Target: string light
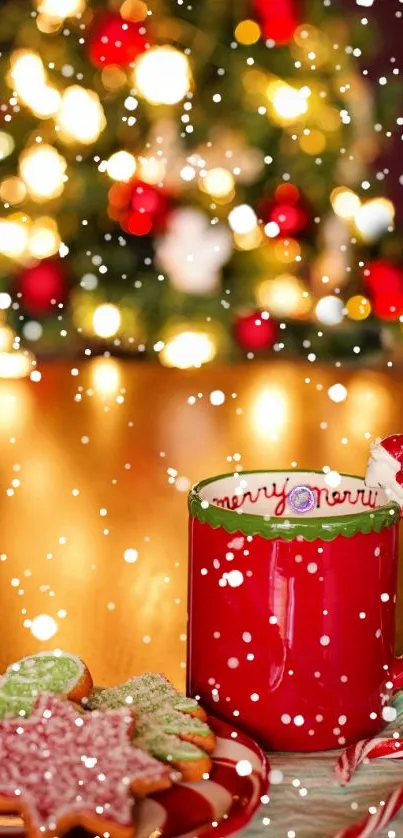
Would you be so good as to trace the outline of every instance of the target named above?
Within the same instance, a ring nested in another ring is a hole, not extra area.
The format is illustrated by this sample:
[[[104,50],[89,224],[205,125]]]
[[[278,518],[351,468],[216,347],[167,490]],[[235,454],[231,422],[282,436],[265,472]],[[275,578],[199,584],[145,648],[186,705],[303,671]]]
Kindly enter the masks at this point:
[[[66,160],[60,155],[56,149],[49,145],[45,144],[32,146],[21,153],[19,160],[19,166],[20,174],[32,198],[37,201],[48,200],[59,196],[63,192],[66,166]]]
[[[117,333],[121,324],[121,315],[118,308],[115,305],[106,303],[98,306],[95,310],[93,316],[93,328],[96,335],[104,339],[112,337]]]
[[[216,353],[216,348],[212,339],[208,334],[201,332],[185,331],[170,338],[165,344],[159,354],[159,359],[164,366],[185,369],[193,367],[197,368],[213,359]]]
[[[106,125],[105,115],[98,95],[92,90],[86,89],[78,85],[72,85],[66,89],[63,95],[57,119],[59,125],[61,138],[66,142],[79,142],[85,144],[90,144],[96,141]]]
[[[153,105],[163,104],[170,105],[175,104],[182,100],[190,88],[191,80],[189,64],[186,56],[174,48],[169,46],[151,48],[137,57],[133,75],[133,82],[140,95]]]
[[[134,174],[136,170],[136,161],[133,155],[126,151],[122,150],[111,155],[107,162],[106,172],[111,179],[118,181],[128,181]]]

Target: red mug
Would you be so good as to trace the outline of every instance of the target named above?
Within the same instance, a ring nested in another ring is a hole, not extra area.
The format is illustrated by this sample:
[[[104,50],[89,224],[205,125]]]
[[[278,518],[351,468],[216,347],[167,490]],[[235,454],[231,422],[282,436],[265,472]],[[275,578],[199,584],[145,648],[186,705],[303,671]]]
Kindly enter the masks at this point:
[[[199,697],[208,710],[248,731],[266,748],[285,751],[312,751],[338,748],[376,734],[395,714],[389,703],[392,691],[403,685],[403,661],[394,658],[394,645],[399,505],[388,501],[383,490],[366,488],[363,478],[322,472],[257,471],[218,476],[200,482],[190,493],[190,555],[188,605],[189,624],[187,674],[189,694]],[[299,502],[305,496],[313,507],[304,513]]]

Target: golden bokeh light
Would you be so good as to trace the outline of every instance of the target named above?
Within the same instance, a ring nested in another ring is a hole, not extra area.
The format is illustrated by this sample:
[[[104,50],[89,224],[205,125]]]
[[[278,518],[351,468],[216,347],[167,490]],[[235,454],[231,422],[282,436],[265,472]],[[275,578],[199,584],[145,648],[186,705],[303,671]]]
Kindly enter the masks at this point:
[[[28,249],[31,256],[37,259],[42,259],[50,257],[58,252],[60,245],[60,237],[56,222],[51,217],[46,217],[36,218],[32,223],[29,234]]]
[[[0,131],[0,160],[3,160],[9,156],[13,151],[15,147],[15,143],[13,137],[9,134],[3,131]]]
[[[140,22],[145,20],[147,16],[148,10],[146,3],[141,0],[125,0],[120,7],[120,14],[123,19],[128,20],[134,22]]]
[[[36,7],[39,13],[48,17],[62,20],[68,17],[74,17],[82,13],[85,8],[85,4],[84,0],[36,0]]]
[[[90,144],[96,141],[106,125],[105,115],[98,95],[93,91],[77,85],[72,85],[65,90],[63,94],[60,108],[58,113],[57,120],[60,129],[59,134],[62,140],[68,143],[77,142],[84,144]]]
[[[346,308],[347,314],[350,319],[358,321],[367,319],[371,312],[371,304],[369,300],[361,295],[355,295],[348,300],[346,304]]]
[[[125,150],[114,152],[107,162],[106,172],[111,179],[118,181],[128,181],[134,174],[136,170],[136,161],[133,155]]]
[[[209,170],[203,178],[200,178],[199,183],[202,190],[213,197],[222,198],[231,195],[234,189],[235,183],[233,175],[227,169],[220,167]]]
[[[308,111],[308,104],[307,100],[310,93],[309,88],[297,89],[280,80],[271,81],[267,89],[267,95],[272,107],[273,114],[281,124],[295,121],[306,114]]]
[[[121,323],[121,315],[119,309],[114,304],[105,303],[98,306],[93,313],[92,321],[95,334],[99,337],[105,339],[113,337],[119,330]]]
[[[93,360],[90,367],[91,373],[91,379],[93,387],[96,393],[102,398],[115,396],[118,392],[120,384],[120,367],[118,362],[112,358],[102,358],[100,357]]]
[[[303,133],[299,140],[299,145],[304,152],[310,155],[317,155],[322,153],[326,146],[326,139],[323,133],[316,129],[312,129],[307,133]]]
[[[148,157],[140,156],[137,160],[139,178],[147,183],[154,185],[159,184],[162,182],[166,174],[166,166],[165,162],[162,158],[158,158],[154,156]]]
[[[102,82],[104,86],[107,90],[113,91],[118,90],[124,86],[127,82],[127,78],[126,74],[123,69],[115,65],[111,65],[103,68],[101,72],[101,76]]]
[[[19,204],[25,199],[27,192],[24,182],[18,177],[14,176],[10,176],[2,181],[0,185],[0,198],[6,203],[13,205]]]
[[[274,243],[274,250],[275,258],[279,261],[288,264],[295,262],[301,253],[301,248],[299,243],[296,239],[288,238],[286,239],[280,239]]]
[[[21,256],[27,248],[29,231],[29,223],[26,216],[16,215],[5,219],[0,219],[0,253],[11,258],[17,258]]]
[[[159,359],[164,366],[182,369],[186,369],[194,367],[198,368],[213,359],[216,353],[216,347],[211,336],[203,332],[185,331],[171,337],[166,342],[159,354]]]
[[[330,197],[331,202],[334,212],[341,218],[345,220],[350,220],[354,218],[361,205],[360,199],[351,189],[341,186],[343,187],[338,187],[333,190]]]
[[[66,165],[66,160],[56,149],[49,145],[43,143],[32,146],[22,152],[19,158],[19,168],[20,174],[30,195],[36,201],[41,202],[60,196],[64,188]]]
[[[237,249],[246,251],[255,249],[261,245],[264,239],[263,234],[259,226],[255,226],[250,232],[246,233],[238,233],[234,232],[234,244]]]
[[[302,282],[295,276],[288,274],[284,274],[272,279],[265,280],[257,288],[256,295],[259,306],[266,309],[272,314],[279,317],[296,317],[305,315],[310,311],[311,305],[311,299]]]
[[[177,103],[183,99],[191,87],[191,77],[189,63],[185,54],[170,46],[158,46],[150,49],[140,55],[136,60],[133,75],[133,83],[139,94],[151,104],[157,105],[161,104],[170,105]]]
[[[235,39],[242,45],[251,45],[257,42],[261,35],[260,27],[256,21],[249,19],[245,19],[238,23],[234,32]]]
[[[23,49],[14,51],[10,58],[10,72],[7,78],[9,84],[17,93],[20,100],[33,111],[34,115],[39,118],[46,119],[55,115],[60,105],[60,95],[58,91],[47,83],[46,72],[40,56],[32,51]]]
[[[19,350],[12,352],[0,352],[0,379],[15,379],[27,377],[31,372],[35,363],[35,358],[33,354],[26,351]]]

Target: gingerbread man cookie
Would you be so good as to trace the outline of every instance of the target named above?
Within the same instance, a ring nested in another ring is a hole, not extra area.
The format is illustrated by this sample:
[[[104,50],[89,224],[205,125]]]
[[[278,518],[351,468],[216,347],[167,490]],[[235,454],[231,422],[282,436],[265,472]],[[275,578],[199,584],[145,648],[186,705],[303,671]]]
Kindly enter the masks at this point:
[[[111,688],[94,690],[86,706],[90,709],[99,709],[104,710],[128,707],[134,711],[136,722],[134,737],[134,744],[161,760],[171,764],[180,771],[184,781],[193,781],[201,779],[211,768],[211,761],[209,755],[215,748],[215,736],[205,721],[206,714],[196,701],[179,693],[164,676],[157,673],[148,673],[143,675],[134,677],[125,683]]]

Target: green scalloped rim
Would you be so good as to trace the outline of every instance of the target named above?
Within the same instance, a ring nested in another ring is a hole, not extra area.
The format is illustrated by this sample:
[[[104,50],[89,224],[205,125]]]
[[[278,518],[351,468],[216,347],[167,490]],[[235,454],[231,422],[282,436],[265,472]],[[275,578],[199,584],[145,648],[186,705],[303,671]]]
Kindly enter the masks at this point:
[[[357,533],[367,534],[371,532],[378,532],[397,523],[400,517],[401,511],[397,503],[390,502],[374,510],[334,517],[308,518],[296,517],[279,518],[267,517],[222,508],[211,504],[206,508],[202,507],[202,498],[199,493],[205,486],[225,478],[232,478],[234,473],[227,473],[203,480],[194,486],[187,497],[190,516],[215,528],[223,527],[229,533],[240,532],[245,535],[259,535],[268,540],[279,538],[290,541],[298,537],[310,542],[316,540],[331,541],[340,535],[349,539]],[[306,473],[310,470],[276,470],[277,474]],[[250,474],[268,474],[267,470],[242,471],[243,476]],[[361,476],[342,474],[341,476],[362,480]],[[311,471],[309,473],[323,475],[322,471]]]

